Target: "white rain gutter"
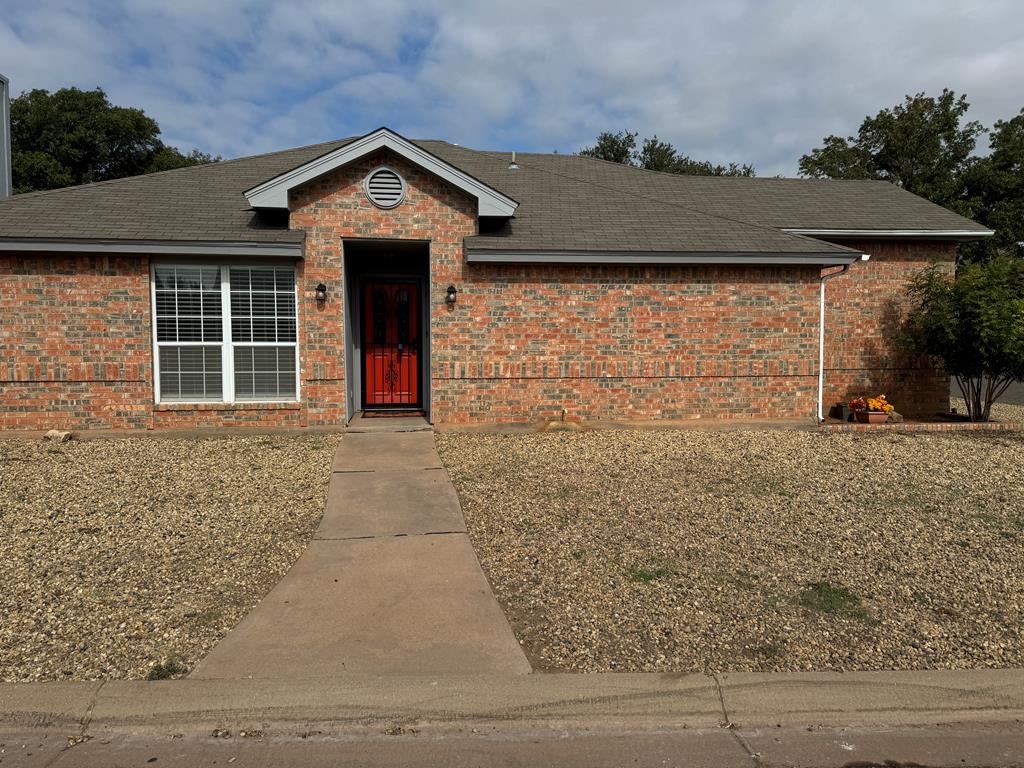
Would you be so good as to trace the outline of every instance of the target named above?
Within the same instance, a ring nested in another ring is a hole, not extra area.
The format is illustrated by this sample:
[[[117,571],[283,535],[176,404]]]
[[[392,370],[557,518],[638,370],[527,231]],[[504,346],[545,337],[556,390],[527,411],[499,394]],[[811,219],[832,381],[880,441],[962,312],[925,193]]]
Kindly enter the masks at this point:
[[[991,236],[995,234],[993,230],[981,229],[972,230],[906,229],[821,229],[795,228],[780,228],[784,232],[820,238],[834,237],[877,238],[940,239],[960,239],[973,240]]]
[[[824,390],[825,338],[825,288],[827,281],[846,274],[849,270],[851,264],[847,263],[838,271],[829,273],[820,277],[819,316],[819,340],[818,373],[817,412],[818,423],[824,422],[823,404]],[[867,262],[870,258],[870,254],[861,254],[861,260]]]

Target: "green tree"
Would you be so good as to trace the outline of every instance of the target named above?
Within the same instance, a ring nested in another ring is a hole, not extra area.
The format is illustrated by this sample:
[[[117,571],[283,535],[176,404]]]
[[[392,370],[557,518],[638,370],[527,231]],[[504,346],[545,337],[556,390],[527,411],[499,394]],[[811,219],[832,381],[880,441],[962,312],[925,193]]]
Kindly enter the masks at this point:
[[[656,135],[644,140],[642,147],[634,159],[638,166],[650,170],[665,172],[677,172],[679,156],[672,143],[660,140]]]
[[[616,133],[602,132],[597,138],[595,145],[583,149],[577,154],[650,170],[687,175],[718,176],[756,176],[753,165],[732,163],[725,165],[718,165],[705,161],[697,161],[684,154],[679,153],[671,143],[660,140],[657,136],[644,139],[639,150],[637,146],[638,132],[621,131]]]
[[[972,243],[968,254],[972,257],[987,257],[999,252],[1024,255],[1021,244],[1024,240],[1024,108],[1018,115],[1009,120],[996,122],[990,134],[990,154],[982,158],[976,158],[966,173],[966,193],[974,209],[974,218],[994,230],[995,236],[979,243]]]
[[[49,189],[94,182],[220,160],[195,150],[186,155],[161,141],[159,125],[140,109],[113,106],[102,89],[86,91],[75,88],[64,88],[53,92],[37,89],[23,93],[11,101],[11,135],[14,193]]]
[[[856,137],[827,136],[822,146],[801,157],[799,163],[800,175],[818,178],[851,179],[873,179],[889,181],[907,190],[965,215],[975,212],[965,192],[965,176],[972,164],[971,156],[978,138],[986,129],[977,121],[962,122],[970,106],[965,97],[945,88],[939,98],[930,97],[922,93],[905,97],[904,103],[880,111],[876,116],[864,118]]]
[[[175,148],[163,144],[160,149],[155,153],[149,163],[145,172],[150,173],[197,165],[213,163],[222,160],[221,156],[214,156],[196,149],[191,150],[188,154],[184,154]]]
[[[578,153],[580,155],[628,165],[635,165],[637,132],[622,131],[617,133],[604,132],[600,133],[594,146],[585,148]]]
[[[901,332],[901,343],[911,349],[942,362],[947,372],[954,377],[967,403],[968,413],[972,421],[988,421],[992,405],[1013,381],[1024,381],[1024,260],[1006,255],[997,255],[983,263],[969,263],[962,265],[954,279],[935,265],[925,270],[914,279],[909,289],[913,305]]]

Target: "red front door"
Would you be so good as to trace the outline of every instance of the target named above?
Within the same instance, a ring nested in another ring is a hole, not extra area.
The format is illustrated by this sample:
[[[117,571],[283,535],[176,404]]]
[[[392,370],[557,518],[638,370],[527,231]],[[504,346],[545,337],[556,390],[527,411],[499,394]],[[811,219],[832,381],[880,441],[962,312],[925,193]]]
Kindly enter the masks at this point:
[[[368,409],[398,407],[414,408],[420,406],[419,391],[419,365],[420,349],[418,285],[412,282],[368,282],[364,285],[363,300],[364,400],[363,407]]]

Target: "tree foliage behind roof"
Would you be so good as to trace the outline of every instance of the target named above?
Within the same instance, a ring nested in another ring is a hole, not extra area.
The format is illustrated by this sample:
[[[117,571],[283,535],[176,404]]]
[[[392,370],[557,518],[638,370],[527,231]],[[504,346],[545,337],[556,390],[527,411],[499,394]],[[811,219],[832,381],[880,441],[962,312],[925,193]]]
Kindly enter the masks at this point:
[[[965,175],[965,193],[975,218],[995,231],[995,236],[985,244],[987,253],[998,251],[1024,253],[1024,184],[1024,109],[1010,120],[998,120],[990,133],[990,155],[973,160]]]
[[[813,177],[886,180],[932,201],[954,209],[962,205],[961,178],[984,127],[977,121],[961,122],[969,107],[966,97],[945,89],[937,99],[921,93],[906,97],[904,103],[880,111],[875,117],[865,117],[855,137],[826,136],[823,146],[800,158],[799,167],[802,174]]]
[[[161,141],[159,125],[140,109],[112,105],[102,89],[82,90],[76,88],[65,88],[52,92],[40,89],[24,92],[11,101],[11,135],[14,193],[52,189],[195,165],[220,160],[195,149],[186,155]]]
[[[978,139],[987,132],[980,122],[965,120],[970,105],[966,97],[945,88],[937,98],[921,93],[906,96],[904,102],[864,119],[855,137],[826,136],[821,145],[799,159],[800,174],[817,178],[885,180],[988,226],[997,233],[989,240],[961,245],[961,254],[966,260],[985,259],[998,252],[1018,253],[1024,237],[1024,112],[1009,120],[997,122],[989,135],[990,155],[982,157],[975,155]]]
[[[732,163],[725,165],[718,165],[705,161],[698,161],[678,152],[671,143],[660,140],[656,135],[643,140],[641,147],[637,147],[638,133],[625,130],[615,133],[603,132],[598,135],[595,145],[583,149],[578,154],[649,170],[689,175],[714,176],[736,176],[753,177],[757,173],[752,165]]]

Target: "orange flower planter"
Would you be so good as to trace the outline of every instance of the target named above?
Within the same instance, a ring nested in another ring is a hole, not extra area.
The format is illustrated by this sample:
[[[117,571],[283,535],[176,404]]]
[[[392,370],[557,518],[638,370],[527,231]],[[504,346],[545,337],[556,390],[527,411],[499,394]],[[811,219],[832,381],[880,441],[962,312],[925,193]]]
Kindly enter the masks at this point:
[[[880,412],[859,410],[854,412],[857,423],[868,423],[873,424],[886,423],[888,416],[886,412]]]

